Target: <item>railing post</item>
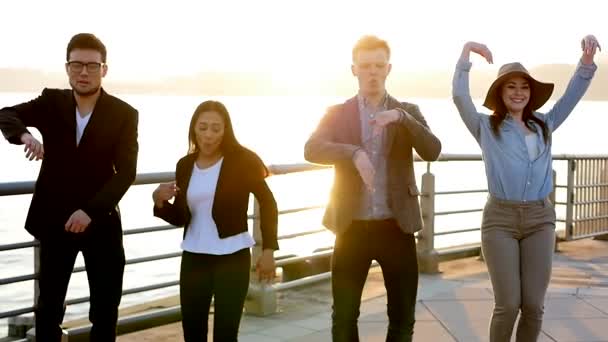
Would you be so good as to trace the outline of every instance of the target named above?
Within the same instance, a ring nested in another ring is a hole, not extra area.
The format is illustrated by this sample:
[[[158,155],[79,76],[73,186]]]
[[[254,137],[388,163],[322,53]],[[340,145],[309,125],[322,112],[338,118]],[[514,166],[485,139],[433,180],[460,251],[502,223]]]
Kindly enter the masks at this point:
[[[557,174],[555,170],[555,169],[552,170],[553,184],[552,191],[549,196],[549,198],[554,207],[554,211],[556,207],[555,203],[556,203],[557,182],[556,180]],[[555,237],[555,241],[554,252],[559,252],[558,244],[559,240],[559,237],[556,230]],[[557,222],[554,223],[557,224]]]
[[[39,285],[40,263],[40,244],[37,239],[34,248],[34,271],[35,275],[34,282],[34,296],[33,300],[35,309],[37,307],[40,291]],[[31,327],[26,334],[28,342],[35,342],[37,339],[35,335],[35,316],[26,316],[25,318],[32,321],[29,322]],[[62,330],[61,342],[68,342],[68,335],[66,330]],[[64,306],[64,312],[65,310],[65,304]]]
[[[421,273],[438,273],[438,254],[434,247],[435,197],[435,176],[430,171],[430,163],[427,163],[427,171],[422,177],[422,185],[420,203],[423,221],[423,228],[418,235],[417,251],[419,268]]]
[[[260,213],[259,204],[256,198],[254,201],[253,235],[253,237],[256,243],[252,249],[249,290],[245,304],[245,312],[249,314],[260,316],[264,316],[272,314],[277,311],[277,293],[271,284],[262,283],[258,281],[255,270],[255,264],[262,253],[262,236],[260,226]]]
[[[36,275],[34,279],[34,296],[33,301],[34,307],[37,307],[40,289],[39,288],[39,284],[40,264],[40,245],[38,240],[36,240],[36,245],[32,248],[34,248],[34,274],[37,274]]]
[[[565,234],[565,240],[571,240],[573,233],[573,216],[575,196],[574,183],[574,175],[576,168],[576,160],[572,159],[568,159],[567,187],[566,203]]]
[[[608,158],[601,158],[598,163],[599,173],[598,182],[601,184],[605,184],[608,180]],[[608,241],[608,220],[604,219],[600,221],[601,228],[605,233],[594,237],[595,241],[596,240]],[[602,187],[599,193],[599,197],[602,201],[608,199],[608,191],[606,187]],[[605,204],[601,205],[599,211],[601,216],[605,216],[608,212],[608,204],[604,203]]]
[[[34,291],[33,304],[34,308],[37,308],[39,296],[39,285],[40,263],[40,245],[38,240],[35,240],[34,251]],[[22,337],[28,337],[28,341],[35,341],[35,315],[29,315],[16,318],[21,320],[21,326],[27,328]]]

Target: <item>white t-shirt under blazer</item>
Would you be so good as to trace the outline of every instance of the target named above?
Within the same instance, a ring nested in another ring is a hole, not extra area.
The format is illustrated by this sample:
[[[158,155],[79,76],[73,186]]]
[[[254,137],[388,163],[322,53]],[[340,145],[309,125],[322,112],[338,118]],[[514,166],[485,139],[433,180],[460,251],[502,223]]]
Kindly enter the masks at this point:
[[[204,169],[200,169],[195,162],[187,191],[187,203],[191,213],[191,220],[184,239],[182,243],[182,249],[189,252],[196,253],[220,255],[230,254],[245,248],[249,248],[254,245],[254,241],[248,231],[222,239],[219,236],[216,224],[213,219],[212,214],[213,202],[223,159],[222,157],[216,164]]]
[[[76,135],[76,139],[77,147],[79,144],[85,129],[90,119],[92,112],[90,112],[84,116],[80,113],[78,109],[76,109],[76,124],[77,122],[76,129],[77,127]]]

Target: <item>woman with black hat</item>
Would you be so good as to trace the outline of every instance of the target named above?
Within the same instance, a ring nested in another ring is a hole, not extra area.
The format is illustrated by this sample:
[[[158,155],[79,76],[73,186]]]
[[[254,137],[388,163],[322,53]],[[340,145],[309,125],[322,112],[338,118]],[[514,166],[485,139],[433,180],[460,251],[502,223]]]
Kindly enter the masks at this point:
[[[582,57],[564,94],[545,115],[536,111],[550,98],[553,91],[553,84],[540,82],[533,78],[520,62],[505,64],[499,70],[497,79],[491,85],[483,105],[492,111],[491,115],[480,114],[476,109],[469,94],[469,72],[471,65],[469,58],[471,52],[481,55],[491,64],[493,60],[490,50],[483,44],[471,42],[465,44],[455,70],[452,93],[454,102],[466,126],[480,145],[486,172],[489,194],[483,213],[482,228],[482,249],[492,283],[495,303],[490,326],[490,341],[509,341],[517,315],[522,311],[517,330],[517,341],[536,341],[541,330],[544,299],[550,279],[555,237],[555,208],[548,198],[553,189],[551,148],[553,131],[561,125],[585,93],[597,68],[593,59],[599,44],[595,36],[589,35],[582,39]]]

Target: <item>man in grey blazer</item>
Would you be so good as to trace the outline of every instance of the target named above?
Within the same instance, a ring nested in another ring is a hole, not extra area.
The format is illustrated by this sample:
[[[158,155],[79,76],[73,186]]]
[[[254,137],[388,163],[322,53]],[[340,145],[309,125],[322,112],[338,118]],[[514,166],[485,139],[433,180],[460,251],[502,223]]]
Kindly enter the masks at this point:
[[[418,107],[414,104],[398,101],[386,92],[385,81],[391,70],[390,49],[387,42],[374,36],[364,36],[355,45],[352,52],[352,74],[358,78],[359,91],[357,95],[344,103],[330,107],[305,146],[305,159],[314,163],[334,165],[335,175],[331,196],[322,223],[336,234],[332,264],[332,286],[333,298],[332,335],[333,341],[359,341],[357,323],[362,292],[372,260],[377,260],[382,269],[387,295],[389,324],[386,341],[412,341],[418,278],[418,271],[414,233],[423,227],[418,200],[419,193],[415,180],[412,148],[423,159],[429,161],[436,160],[440,153],[442,143],[430,130]]]

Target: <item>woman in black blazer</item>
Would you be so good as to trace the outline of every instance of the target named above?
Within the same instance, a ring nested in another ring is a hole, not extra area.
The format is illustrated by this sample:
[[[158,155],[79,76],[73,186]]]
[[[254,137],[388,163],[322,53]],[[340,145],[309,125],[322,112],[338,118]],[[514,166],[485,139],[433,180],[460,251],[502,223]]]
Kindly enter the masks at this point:
[[[250,248],[255,243],[248,231],[247,214],[250,193],[254,194],[260,205],[260,213],[263,253],[256,263],[256,271],[260,280],[273,280],[275,273],[274,250],[278,249],[277,236],[278,213],[275,200],[265,181],[268,171],[263,163],[256,154],[240,145],[235,137],[228,111],[222,103],[215,101],[205,101],[197,107],[191,119],[189,130],[189,153],[178,161],[176,168],[176,181],[160,184],[153,194],[154,206],[154,215],[174,225],[184,226],[183,252],[180,273],[180,297],[182,313],[182,324],[185,341],[205,341],[208,329],[207,320],[212,297],[214,297],[214,326],[213,341],[237,341],[238,330],[249,282]],[[173,203],[168,202],[174,197]]]

